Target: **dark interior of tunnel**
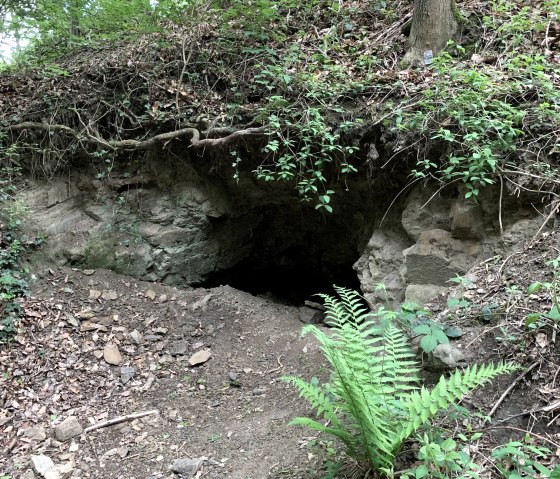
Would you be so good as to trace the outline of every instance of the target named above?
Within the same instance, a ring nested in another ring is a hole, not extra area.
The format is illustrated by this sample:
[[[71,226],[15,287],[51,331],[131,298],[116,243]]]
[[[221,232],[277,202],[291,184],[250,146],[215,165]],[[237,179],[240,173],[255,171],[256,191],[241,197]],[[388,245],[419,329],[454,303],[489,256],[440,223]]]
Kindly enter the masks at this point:
[[[359,227],[353,223],[352,215],[332,215],[326,218],[315,211],[295,210],[283,208],[272,208],[263,213],[258,228],[251,232],[249,255],[232,267],[209,275],[205,281],[197,286],[210,287],[228,285],[255,295],[266,295],[277,301],[289,304],[302,305],[305,300],[321,301],[313,295],[320,293],[333,294],[333,285],[359,290],[359,280],[352,266],[360,256],[359,250],[360,234]]]
[[[298,305],[303,304],[305,300],[320,301],[312,295],[319,293],[333,294],[333,284],[359,290],[359,282],[351,264],[323,265],[325,267],[319,267],[304,260],[295,260],[300,255],[294,255],[294,260],[291,264],[279,264],[275,262],[264,264],[250,258],[229,269],[215,273],[199,286],[212,287],[223,285],[228,285],[255,295],[266,295],[281,302]]]

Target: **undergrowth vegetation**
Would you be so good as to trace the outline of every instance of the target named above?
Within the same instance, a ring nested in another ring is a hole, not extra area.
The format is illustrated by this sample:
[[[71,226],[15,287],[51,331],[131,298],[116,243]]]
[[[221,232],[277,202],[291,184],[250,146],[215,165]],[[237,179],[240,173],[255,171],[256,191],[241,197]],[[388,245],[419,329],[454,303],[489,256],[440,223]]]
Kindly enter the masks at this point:
[[[557,175],[550,163],[558,158],[557,134],[560,103],[556,81],[559,65],[538,49],[523,46],[526,37],[518,35],[526,20],[523,14],[512,15],[513,6],[505,2],[499,2],[496,11],[508,16],[493,15],[485,20],[493,30],[501,32],[501,41],[507,46],[499,59],[499,64],[493,64],[496,58],[487,58],[485,52],[471,54],[469,63],[464,61],[468,56],[464,47],[450,43],[448,50],[433,61],[435,80],[423,94],[415,112],[402,113],[397,119],[398,129],[416,131],[427,140],[439,142],[439,152],[443,154],[443,163],[423,157],[412,172],[416,177],[426,178],[429,174],[446,183],[458,181],[465,185],[467,198],[477,196],[481,187],[493,183],[499,175],[507,175],[512,170],[518,173],[529,172],[543,179],[557,181]],[[551,17],[556,18],[560,12],[560,4],[551,1],[548,9],[533,17],[532,28],[542,30]]]
[[[382,185],[390,175],[409,176],[410,181],[428,180],[461,187],[466,197],[475,200],[483,187],[498,181],[511,191],[536,190],[554,193],[558,185],[558,60],[556,30],[560,1],[550,0],[538,4],[498,0],[479,7],[461,6],[463,36],[422,69],[397,70],[406,45],[405,33],[411,8],[403,2],[303,2],[295,0],[211,3],[200,1],[77,2],[75,11],[64,11],[57,2],[40,1],[40,10],[18,10],[3,25],[3,31],[32,41],[29,47],[17,53],[12,63],[3,67],[10,86],[18,83],[18,73],[31,68],[37,76],[27,75],[28,98],[14,97],[0,117],[0,124],[10,132],[1,140],[5,148],[15,144],[24,152],[20,166],[51,176],[67,166],[70,153],[77,161],[99,163],[102,155],[114,161],[144,154],[143,139],[187,128],[198,129],[203,139],[211,140],[234,132],[236,139],[226,144],[224,158],[234,157],[234,170],[253,171],[261,181],[285,181],[306,201],[329,213],[335,206],[334,195],[347,188],[347,178],[365,174],[372,183]],[[179,141],[165,137],[160,144],[171,150]],[[47,124],[37,126],[37,118],[49,117]]]
[[[518,366],[508,363],[469,366],[463,371],[456,371],[446,378],[442,376],[432,390],[420,385],[419,368],[405,332],[395,322],[395,313],[374,314],[362,304],[360,296],[355,292],[340,288],[335,288],[341,299],[324,296],[327,322],[332,328],[332,335],[313,325],[306,326],[303,333],[312,333],[319,342],[322,350],[331,367],[332,376],[329,383],[320,386],[317,381],[307,382],[295,376],[283,378],[295,385],[317,414],[325,423],[309,418],[297,418],[293,422],[336,437],[344,444],[348,455],[359,463],[368,465],[373,471],[392,478],[394,471],[394,463],[405,442],[422,427],[428,427],[430,419],[448,410],[469,392],[499,375],[514,372]],[[457,453],[448,455],[447,461],[467,460]],[[455,449],[450,441],[442,445],[444,451],[450,453]],[[426,476],[416,472],[415,477]]]
[[[8,167],[0,167],[0,208],[0,342],[8,340],[17,332],[19,321],[23,314],[23,310],[20,303],[20,299],[28,295],[29,291],[26,273],[22,266],[22,261],[24,253],[31,248],[40,244],[40,240],[30,241],[20,234],[19,228],[26,211],[25,206],[13,196],[15,192],[15,184],[20,173],[19,169]]]

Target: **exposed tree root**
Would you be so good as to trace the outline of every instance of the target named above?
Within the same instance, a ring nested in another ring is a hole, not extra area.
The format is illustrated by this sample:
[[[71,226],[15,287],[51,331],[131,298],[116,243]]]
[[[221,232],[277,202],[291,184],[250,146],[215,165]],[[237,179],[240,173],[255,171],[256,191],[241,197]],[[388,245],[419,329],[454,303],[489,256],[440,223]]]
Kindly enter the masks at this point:
[[[195,148],[214,147],[222,147],[228,145],[241,138],[262,135],[265,127],[251,127],[238,130],[228,127],[210,129],[200,132],[197,128],[189,127],[156,135],[146,140],[127,139],[123,140],[107,140],[95,134],[87,127],[79,131],[65,125],[34,122],[23,122],[8,127],[8,131],[41,130],[51,132],[62,132],[79,139],[114,150],[122,149],[129,150],[140,150],[147,149],[158,143],[165,143],[177,139],[190,136],[190,145]]]

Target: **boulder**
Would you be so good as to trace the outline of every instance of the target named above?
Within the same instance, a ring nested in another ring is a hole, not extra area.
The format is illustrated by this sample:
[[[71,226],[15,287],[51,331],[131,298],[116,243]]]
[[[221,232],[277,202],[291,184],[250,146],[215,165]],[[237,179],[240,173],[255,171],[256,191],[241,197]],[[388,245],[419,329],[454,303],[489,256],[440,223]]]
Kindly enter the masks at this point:
[[[305,306],[299,308],[298,315],[300,321],[306,324],[318,324],[323,322],[325,316],[323,312],[319,310]]]
[[[434,372],[441,372],[454,369],[460,366],[465,366],[467,362],[464,352],[456,347],[452,343],[440,344],[430,353],[424,355],[423,367],[427,370]]]

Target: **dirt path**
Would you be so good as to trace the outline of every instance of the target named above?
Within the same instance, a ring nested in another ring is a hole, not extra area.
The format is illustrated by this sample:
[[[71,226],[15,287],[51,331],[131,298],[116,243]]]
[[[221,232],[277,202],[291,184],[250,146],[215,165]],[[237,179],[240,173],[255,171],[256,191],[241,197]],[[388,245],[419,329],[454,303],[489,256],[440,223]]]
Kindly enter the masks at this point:
[[[28,464],[32,454],[43,454],[71,470],[71,478],[173,478],[170,466],[178,458],[208,457],[197,477],[242,479],[271,477],[294,478],[317,478],[317,450],[307,446],[309,431],[287,425],[292,417],[306,413],[305,405],[294,390],[278,378],[285,374],[297,374],[307,378],[324,372],[321,355],[310,338],[301,338],[297,310],[226,287],[185,291],[157,284],[143,283],[106,271],[81,271],[64,268],[46,271],[34,285],[33,298],[26,303],[27,317],[24,331],[16,338],[18,343],[0,351],[0,451],[0,472],[11,478],[32,478]],[[63,442],[54,437],[53,428],[72,415],[84,428],[116,416],[155,409],[160,413],[80,435]],[[190,356],[199,351],[210,351],[211,359],[197,366],[189,365]],[[122,358],[111,358],[105,346],[114,344]],[[134,374],[128,381],[120,375]],[[119,365],[108,364],[107,359]]]

